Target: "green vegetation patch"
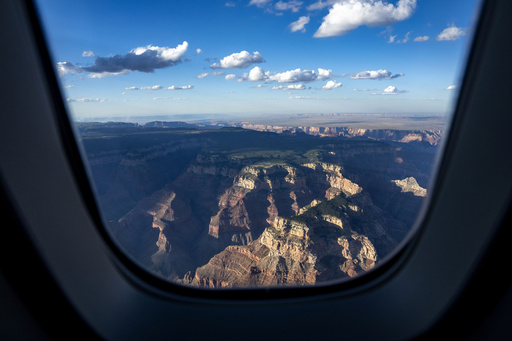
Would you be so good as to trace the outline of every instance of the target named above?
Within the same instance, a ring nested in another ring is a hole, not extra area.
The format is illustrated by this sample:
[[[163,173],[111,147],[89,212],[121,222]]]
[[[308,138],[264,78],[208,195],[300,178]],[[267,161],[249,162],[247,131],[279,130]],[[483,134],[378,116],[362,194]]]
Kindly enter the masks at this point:
[[[347,199],[343,198],[340,194],[334,198],[330,200],[322,202],[315,206],[310,208],[301,214],[299,215],[290,217],[291,220],[303,223],[307,223],[313,221],[311,220],[316,220],[316,217],[324,215],[334,216],[332,217],[340,218],[346,207],[348,203]]]

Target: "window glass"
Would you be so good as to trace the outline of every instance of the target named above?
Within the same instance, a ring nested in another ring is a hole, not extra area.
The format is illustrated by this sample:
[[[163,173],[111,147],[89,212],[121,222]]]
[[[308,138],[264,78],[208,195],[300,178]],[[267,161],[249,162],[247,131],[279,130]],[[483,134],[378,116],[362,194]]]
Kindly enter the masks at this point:
[[[411,231],[421,207],[428,196],[436,154],[444,137],[460,84],[460,73],[476,18],[477,0],[398,0],[332,0],[304,1],[291,0],[105,1],[70,1],[46,0],[37,2],[66,105],[84,155],[106,230],[121,250],[141,266],[174,283],[200,288],[257,287],[283,285],[311,285],[349,279],[369,271],[385,261]]]

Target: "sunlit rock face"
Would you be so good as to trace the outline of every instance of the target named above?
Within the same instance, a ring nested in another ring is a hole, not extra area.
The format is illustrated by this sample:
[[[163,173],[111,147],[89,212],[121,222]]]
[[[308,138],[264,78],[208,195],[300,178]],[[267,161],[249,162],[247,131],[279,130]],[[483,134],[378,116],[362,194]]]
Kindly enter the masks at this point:
[[[340,216],[322,215],[317,212],[311,212],[291,218],[276,217],[272,226],[267,227],[258,239],[249,245],[241,246],[230,246],[215,256],[205,265],[197,269],[194,276],[189,276],[191,285],[211,287],[236,287],[294,285],[311,285],[318,282],[353,277],[374,267],[378,259],[377,251],[368,237],[359,234],[350,228],[351,218],[344,205],[334,204],[332,213]]]
[[[409,177],[401,180],[392,180],[393,184],[394,183],[400,188],[402,192],[408,192],[412,193],[416,196],[421,197],[426,197],[427,193],[426,189],[419,186],[415,178],[413,177]]]

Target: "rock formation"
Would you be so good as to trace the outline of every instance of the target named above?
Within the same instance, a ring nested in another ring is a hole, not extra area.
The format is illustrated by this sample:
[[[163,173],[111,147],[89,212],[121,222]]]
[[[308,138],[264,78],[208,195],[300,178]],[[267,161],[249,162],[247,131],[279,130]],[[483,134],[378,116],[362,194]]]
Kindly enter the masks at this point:
[[[412,193],[416,196],[421,197],[426,197],[427,193],[426,189],[419,186],[419,185],[414,177],[407,177],[407,178],[400,180],[392,180],[393,184],[394,183],[399,187],[400,187],[402,192],[408,192]]]
[[[355,276],[371,269],[389,254],[410,228],[426,192],[416,180],[425,183],[433,154],[430,149],[396,141],[391,143],[364,138],[352,139],[264,133],[239,129],[193,130],[179,130],[176,124],[153,123],[149,129],[135,126],[108,128],[115,130],[89,128],[83,142],[85,146],[103,215],[108,221],[108,229],[117,245],[140,265],[173,282],[205,288],[285,285],[307,285]],[[414,140],[416,132],[402,132],[395,138]],[[346,132],[363,137],[367,131]]]
[[[378,259],[377,251],[369,238],[356,232],[350,227],[353,220],[351,216],[360,211],[356,205],[349,206],[348,201],[338,197],[309,208],[300,215],[291,218],[277,217],[271,226],[267,227],[258,239],[248,245],[240,246],[229,246],[223,251],[215,256],[205,265],[197,269],[194,275],[190,272],[186,277],[188,283],[196,286],[212,288],[221,287],[241,287],[287,285],[310,285],[320,282],[355,276],[374,267]]]

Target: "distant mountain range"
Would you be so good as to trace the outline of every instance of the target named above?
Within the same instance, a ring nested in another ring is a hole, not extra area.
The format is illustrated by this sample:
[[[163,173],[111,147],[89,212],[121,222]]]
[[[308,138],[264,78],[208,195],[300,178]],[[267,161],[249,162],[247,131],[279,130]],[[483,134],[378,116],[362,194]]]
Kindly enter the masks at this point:
[[[368,130],[341,128],[297,128],[246,126],[242,128],[226,128],[175,122],[156,121],[140,125],[133,123],[79,123],[77,127],[86,154],[99,204],[108,230],[119,246],[142,266],[175,283],[206,288],[287,285],[307,285],[356,276],[375,267],[400,243],[411,228],[426,195],[437,147],[443,133],[439,131]]]

